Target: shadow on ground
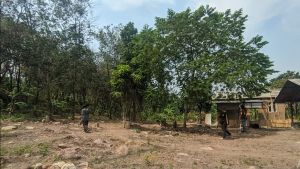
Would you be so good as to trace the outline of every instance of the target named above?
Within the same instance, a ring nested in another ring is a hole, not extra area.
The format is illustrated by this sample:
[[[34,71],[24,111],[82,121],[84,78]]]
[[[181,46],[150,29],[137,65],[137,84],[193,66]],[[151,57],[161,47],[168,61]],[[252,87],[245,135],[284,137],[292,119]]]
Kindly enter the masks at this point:
[[[175,129],[171,127],[153,127],[153,125],[147,125],[136,123],[132,125],[131,124],[131,129],[133,129],[141,131],[148,131],[148,132],[153,134],[168,135],[178,133],[178,134],[182,133],[189,134],[195,134],[204,135],[202,134],[213,136],[217,136],[222,137],[222,132],[221,128],[195,125],[190,125],[190,126],[186,128],[182,127],[178,127]],[[287,129],[279,128],[261,128],[257,129],[249,128],[246,132],[242,133],[241,133],[239,128],[230,128],[228,129],[232,134],[232,136],[228,138],[230,139],[237,139],[246,138],[251,139],[265,137],[275,135],[279,132],[282,131],[292,130],[288,128]]]

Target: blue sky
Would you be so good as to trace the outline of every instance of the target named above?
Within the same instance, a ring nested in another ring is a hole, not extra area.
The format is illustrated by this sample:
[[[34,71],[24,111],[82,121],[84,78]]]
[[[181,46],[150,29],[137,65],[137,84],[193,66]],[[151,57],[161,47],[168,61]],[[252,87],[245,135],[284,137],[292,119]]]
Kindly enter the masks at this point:
[[[153,26],[156,16],[161,17],[166,16],[168,7],[178,12],[184,10],[188,7],[195,9],[201,5],[209,5],[216,8],[219,11],[224,11],[228,9],[236,10],[242,8],[248,16],[248,20],[246,23],[246,29],[245,34],[246,40],[258,34],[263,36],[269,43],[262,51],[267,54],[274,63],[274,69],[280,71],[280,73],[289,70],[300,72],[300,0],[92,0],[92,15],[93,25],[96,27],[101,27],[112,24],[116,25],[120,23],[125,24],[131,21],[135,23],[136,27],[140,29],[146,24]]]

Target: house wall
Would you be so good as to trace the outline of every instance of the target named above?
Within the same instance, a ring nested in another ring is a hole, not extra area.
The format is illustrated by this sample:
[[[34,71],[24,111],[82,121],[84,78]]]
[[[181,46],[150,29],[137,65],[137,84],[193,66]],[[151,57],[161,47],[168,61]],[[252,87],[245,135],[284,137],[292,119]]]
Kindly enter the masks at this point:
[[[234,127],[232,128],[238,127],[240,126],[239,115],[239,104],[237,103],[218,103],[217,106],[218,109],[221,110],[226,110],[227,116],[229,123],[228,127]]]
[[[267,126],[267,125],[275,127],[281,126],[283,126],[278,124],[281,123],[279,124],[283,123],[286,119],[285,118],[285,104],[276,104],[276,112],[269,112],[268,107],[266,106],[263,108],[256,109],[258,112],[258,121],[257,121],[260,126]],[[240,127],[239,110],[239,103],[217,103],[217,108],[220,110],[226,110],[228,119],[229,121],[229,127],[234,127],[232,128],[239,127]],[[248,124],[250,124],[250,118],[251,114],[250,113],[250,109],[248,109],[247,112],[248,120],[249,118]],[[269,124],[267,124],[267,120],[266,122],[264,115],[269,120]],[[265,101],[265,105],[267,105],[270,103],[266,102]],[[282,125],[285,126],[287,125]]]
[[[289,120],[290,119],[286,119],[285,114],[286,105],[281,103],[282,104],[275,104],[276,108],[276,111],[274,112],[269,112],[268,108],[262,109],[258,109],[259,115],[259,125],[261,126],[278,127],[290,127]],[[266,117],[269,121],[269,124],[267,124],[267,122],[264,117],[264,113],[263,115],[264,112]],[[266,102],[266,106],[267,105],[270,103]]]

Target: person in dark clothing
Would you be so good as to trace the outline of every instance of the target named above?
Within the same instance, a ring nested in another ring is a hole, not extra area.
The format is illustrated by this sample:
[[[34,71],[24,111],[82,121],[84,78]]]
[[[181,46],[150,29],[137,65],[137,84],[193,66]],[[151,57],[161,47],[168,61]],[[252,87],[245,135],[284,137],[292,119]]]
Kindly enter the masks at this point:
[[[240,107],[240,114],[241,128],[241,132],[246,132],[246,128],[247,118],[247,111],[244,105],[242,104]]]
[[[227,126],[228,124],[226,111],[224,110],[222,110],[219,116],[219,123],[221,126],[223,133],[223,139],[227,138],[225,137],[227,136],[231,136],[231,133],[228,131]]]
[[[89,132],[88,126],[89,120],[89,105],[86,105],[82,108],[81,113],[81,124],[83,124],[84,133],[85,132]]]

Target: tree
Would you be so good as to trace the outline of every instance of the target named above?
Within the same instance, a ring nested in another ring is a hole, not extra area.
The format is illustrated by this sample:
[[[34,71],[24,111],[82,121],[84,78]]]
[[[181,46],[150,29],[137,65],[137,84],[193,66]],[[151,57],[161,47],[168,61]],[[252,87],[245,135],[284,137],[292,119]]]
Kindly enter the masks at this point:
[[[110,83],[112,71],[114,70],[121,61],[120,59],[121,55],[120,53],[121,41],[121,35],[122,25],[117,25],[119,26],[106,26],[99,30],[95,35],[95,36],[99,43],[99,52],[98,52],[96,61],[99,67],[103,73],[101,76],[103,77],[104,81],[103,90],[102,94],[103,93],[101,100],[101,110],[108,113],[110,119],[112,118],[113,110],[114,108],[115,112],[118,107],[118,100],[112,97],[111,93],[112,91]]]
[[[295,79],[300,78],[300,73],[295,71],[288,71],[286,72],[281,74],[274,78],[270,80],[271,86],[273,88],[282,88],[287,80],[290,79]]]
[[[272,63],[266,55],[259,51],[267,42],[263,41],[261,36],[257,36],[253,38],[248,42],[244,41],[243,33],[245,28],[244,26],[247,16],[242,16],[242,9],[233,13],[229,10],[223,13],[215,11],[215,8],[201,6],[197,10],[193,11],[189,9],[179,13],[169,10],[167,18],[156,18],[156,26],[162,37],[164,37],[164,53],[169,59],[172,66],[171,71],[174,71],[177,84],[181,92],[185,107],[184,126],[186,126],[186,115],[188,110],[198,103],[209,103],[212,95],[213,86],[217,85],[232,92],[236,92],[238,96],[245,95],[251,97],[260,93],[266,90],[267,81],[266,77],[274,72],[271,68]]]

